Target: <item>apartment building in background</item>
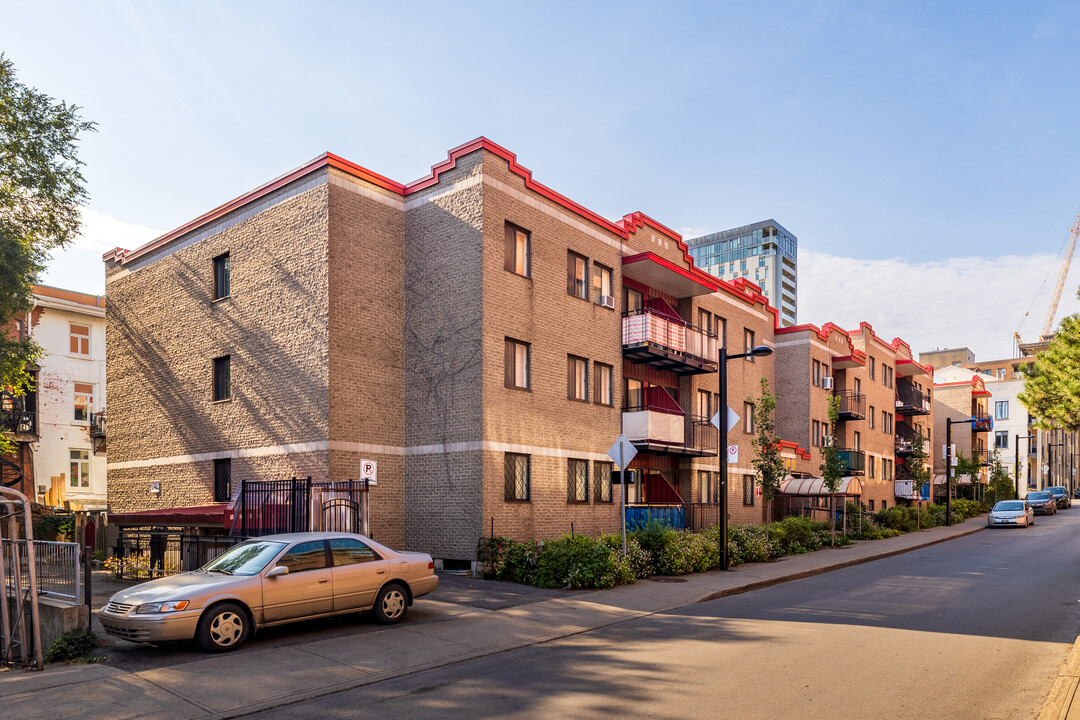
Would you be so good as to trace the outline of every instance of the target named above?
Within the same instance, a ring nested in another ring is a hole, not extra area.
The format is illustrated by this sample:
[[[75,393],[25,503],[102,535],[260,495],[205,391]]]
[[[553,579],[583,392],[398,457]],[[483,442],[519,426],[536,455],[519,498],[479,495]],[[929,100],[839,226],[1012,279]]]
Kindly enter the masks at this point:
[[[777,329],[776,392],[782,399],[777,409],[778,435],[808,449],[810,475],[820,475],[821,450],[831,435],[838,447],[848,480],[842,489],[852,499],[875,511],[898,505],[920,504],[928,499],[928,488],[912,481],[911,464],[916,440],[921,434],[924,452],[928,454],[933,426],[929,368],[913,360],[908,344],[897,337],[888,342],[877,336],[870,325],[863,322],[857,331],[846,331],[830,322],[822,326],[802,325]],[[839,415],[836,427],[831,426],[828,414],[828,401],[831,396],[839,397]]]
[[[778,309],[780,326],[795,326],[797,314],[797,238],[773,219],[686,240],[689,251],[697,266],[722,280],[732,281],[740,278],[756,284],[772,306]]]
[[[964,366],[969,365],[975,362],[975,355],[968,347],[961,347],[960,348],[940,349],[920,353],[919,362],[936,368],[955,365]]]
[[[985,485],[989,480],[988,466],[993,439],[994,421],[990,411],[992,395],[986,384],[993,377],[954,364],[935,369],[933,378],[934,438],[936,443],[933,455],[934,459],[935,491],[940,497],[945,498],[945,460],[943,449],[948,440],[946,420],[952,419],[951,442],[956,448],[957,455],[980,464],[975,475],[954,474],[954,495],[958,487],[966,485]],[[976,492],[982,491],[976,486]]]
[[[17,489],[41,504],[75,510],[97,511],[106,509],[107,487],[105,389],[105,297],[40,285],[33,285],[33,311],[16,319],[11,331],[15,336],[32,338],[44,351],[37,366],[27,368],[34,379],[35,390],[19,398],[0,393],[0,419],[5,433],[17,444],[14,456],[3,459],[3,483]]]

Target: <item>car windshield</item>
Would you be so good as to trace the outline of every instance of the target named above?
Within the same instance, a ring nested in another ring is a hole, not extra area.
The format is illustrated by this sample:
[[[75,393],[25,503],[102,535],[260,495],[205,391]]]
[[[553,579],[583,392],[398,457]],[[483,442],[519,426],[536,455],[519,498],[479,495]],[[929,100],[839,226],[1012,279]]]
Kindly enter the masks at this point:
[[[1055,495],[1064,495],[1066,491],[1064,487],[1051,487],[1046,490]]]
[[[996,504],[993,509],[995,511],[1020,511],[1024,509],[1024,503],[1020,501],[1001,501]]]
[[[258,573],[285,547],[285,543],[268,541],[247,541],[231,548],[204,566],[202,570],[206,572],[234,575],[250,576]]]
[[[1027,500],[1029,501],[1044,502],[1050,499],[1050,494],[1047,492],[1036,492],[1032,493],[1027,493]]]

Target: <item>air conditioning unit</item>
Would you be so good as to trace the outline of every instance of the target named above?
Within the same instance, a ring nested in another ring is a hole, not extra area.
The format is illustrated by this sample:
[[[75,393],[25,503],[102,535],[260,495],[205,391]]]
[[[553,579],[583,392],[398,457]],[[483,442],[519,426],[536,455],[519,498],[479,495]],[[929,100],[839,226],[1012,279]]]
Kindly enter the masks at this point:
[[[833,439],[831,435],[828,435],[822,438],[822,447],[828,447],[833,445]]]
[[[822,387],[827,390],[833,390],[833,377],[823,377],[821,383],[822,381]]]
[[[600,299],[600,304],[604,307],[614,309],[614,297],[610,295],[602,295]]]
[[[47,494],[49,487],[46,485],[40,485],[40,483],[37,487],[38,491],[38,494],[43,495]]]

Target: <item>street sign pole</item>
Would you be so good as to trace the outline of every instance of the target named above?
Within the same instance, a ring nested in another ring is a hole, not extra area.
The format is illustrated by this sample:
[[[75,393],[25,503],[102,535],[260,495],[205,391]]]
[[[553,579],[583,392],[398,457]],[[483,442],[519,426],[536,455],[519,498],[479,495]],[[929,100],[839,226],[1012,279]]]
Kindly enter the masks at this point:
[[[720,569],[725,571],[729,569],[728,546],[728,511],[727,507],[728,453],[728,419],[726,415],[720,423],[719,432],[719,454],[720,458],[719,467],[720,475],[718,492],[720,523]],[[728,408],[727,375],[726,370],[727,357],[726,348],[722,346],[719,349],[719,403],[721,412],[726,412]]]
[[[946,418],[946,460],[945,465],[946,487],[946,526],[951,526],[951,477],[952,473],[951,460],[951,426],[953,422],[951,418]]]
[[[624,445],[620,441],[619,446],[620,488],[621,522],[622,548],[622,553],[625,558],[627,554],[626,537],[626,497],[627,473],[624,463]]]

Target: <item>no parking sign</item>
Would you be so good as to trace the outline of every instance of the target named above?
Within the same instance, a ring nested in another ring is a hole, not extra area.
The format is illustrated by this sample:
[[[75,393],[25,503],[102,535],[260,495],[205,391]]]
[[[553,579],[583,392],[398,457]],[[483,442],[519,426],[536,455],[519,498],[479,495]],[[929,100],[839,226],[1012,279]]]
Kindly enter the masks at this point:
[[[360,479],[368,481],[369,485],[377,485],[377,462],[370,460],[362,460],[361,463]]]
[[[737,463],[739,459],[739,449],[738,445],[729,445],[727,449],[727,460],[729,464]]]

